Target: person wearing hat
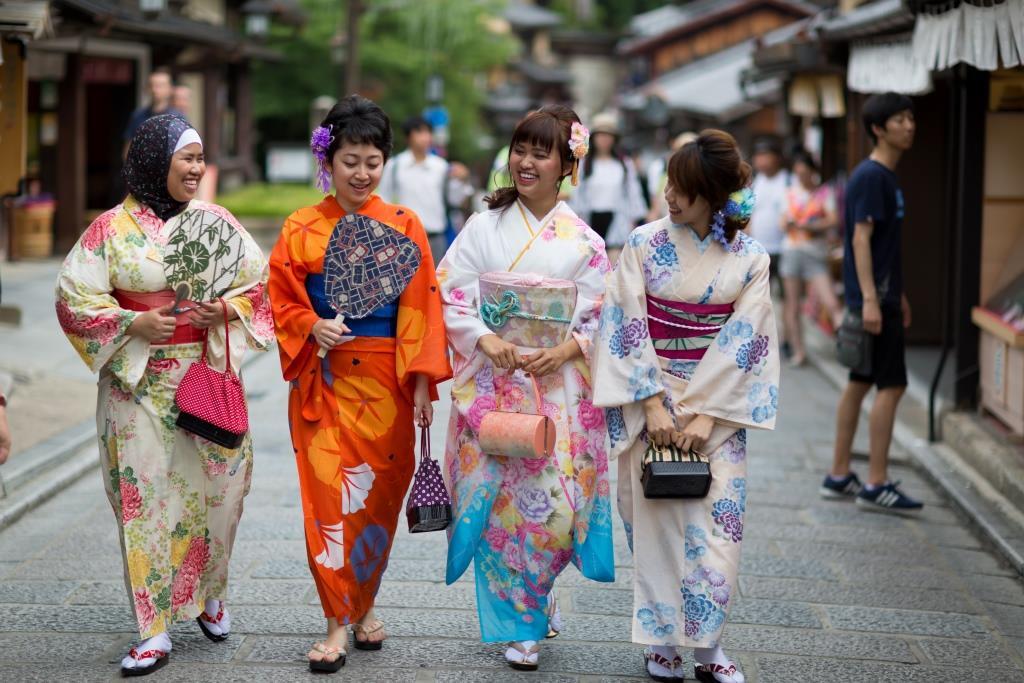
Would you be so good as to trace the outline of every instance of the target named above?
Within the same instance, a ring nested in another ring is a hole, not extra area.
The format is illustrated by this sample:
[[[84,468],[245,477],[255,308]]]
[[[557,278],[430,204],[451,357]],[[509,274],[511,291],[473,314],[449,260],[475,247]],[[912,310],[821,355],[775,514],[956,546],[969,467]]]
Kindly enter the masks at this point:
[[[591,130],[592,154],[583,159],[579,186],[575,191],[570,202],[573,208],[605,241],[610,254],[621,249],[630,231],[645,217],[647,209],[642,196],[642,189],[633,162],[622,153],[618,146],[620,134],[616,117],[609,113],[601,113],[594,117]]]

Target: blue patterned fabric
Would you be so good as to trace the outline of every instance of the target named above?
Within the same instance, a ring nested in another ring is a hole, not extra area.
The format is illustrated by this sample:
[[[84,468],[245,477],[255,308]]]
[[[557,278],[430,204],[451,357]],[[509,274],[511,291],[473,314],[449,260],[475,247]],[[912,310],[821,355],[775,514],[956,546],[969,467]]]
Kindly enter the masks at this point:
[[[352,330],[351,334],[358,337],[395,337],[397,332],[397,302],[392,302],[377,309],[368,316],[361,319],[346,318],[345,324]],[[326,319],[334,319],[337,315],[329,305],[325,291],[325,279],[323,274],[308,274],[305,283],[306,290],[313,308],[320,317]]]

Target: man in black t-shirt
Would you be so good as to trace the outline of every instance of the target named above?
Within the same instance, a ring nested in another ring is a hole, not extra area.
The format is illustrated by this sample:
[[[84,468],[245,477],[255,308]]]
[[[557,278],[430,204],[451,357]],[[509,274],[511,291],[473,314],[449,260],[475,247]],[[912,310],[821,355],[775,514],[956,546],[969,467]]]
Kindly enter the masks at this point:
[[[151,72],[147,81],[150,100],[148,104],[135,110],[131,115],[122,136],[124,144],[124,155],[127,155],[128,147],[139,126],[153,116],[164,113],[180,113],[172,107],[172,100],[174,89],[171,73],[168,69],[161,67]]]
[[[911,322],[910,306],[903,291],[901,240],[904,200],[894,169],[902,156],[913,144],[915,125],[912,102],[908,97],[894,93],[870,96],[863,106],[863,123],[874,144],[872,154],[855,169],[847,184],[845,218],[846,228],[843,273],[846,303],[850,310],[862,316],[864,330],[873,336],[871,375],[864,375],[851,371],[848,384],[839,402],[833,465],[820,490],[825,498],[840,499],[856,496],[856,502],[861,508],[880,512],[913,513],[921,510],[922,504],[906,496],[888,478],[888,454],[897,407],[907,385],[905,359],[904,330]],[[870,449],[868,478],[864,485],[850,469],[851,450],[862,402],[874,384],[878,390],[870,415]]]

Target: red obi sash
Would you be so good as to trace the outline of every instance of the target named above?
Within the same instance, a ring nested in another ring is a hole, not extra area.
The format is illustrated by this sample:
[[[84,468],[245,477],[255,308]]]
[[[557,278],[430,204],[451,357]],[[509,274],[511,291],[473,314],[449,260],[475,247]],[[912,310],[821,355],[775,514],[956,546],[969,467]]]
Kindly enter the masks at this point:
[[[733,304],[697,304],[654,297],[647,294],[647,321],[649,334],[657,355],[672,360],[700,360],[721,329],[726,324],[734,309]]]
[[[134,292],[115,289],[112,294],[121,308],[133,311],[144,312],[173,303],[175,298],[174,290],[164,290],[156,292]],[[169,340],[161,342],[152,342],[153,345],[169,345],[190,343],[203,341],[206,337],[206,330],[196,328],[191,325],[189,312],[176,315],[176,327],[172,336]],[[195,302],[186,300],[181,302],[180,307],[187,307],[194,306]]]

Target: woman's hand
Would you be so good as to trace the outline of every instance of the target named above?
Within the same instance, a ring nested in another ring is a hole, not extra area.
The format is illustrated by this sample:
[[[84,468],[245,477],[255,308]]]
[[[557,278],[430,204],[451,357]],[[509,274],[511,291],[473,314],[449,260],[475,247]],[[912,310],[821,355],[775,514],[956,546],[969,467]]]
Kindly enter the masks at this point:
[[[174,304],[170,303],[163,306],[138,314],[129,326],[126,332],[129,336],[144,338],[150,343],[167,341],[172,337],[177,323],[172,311]]]
[[[332,349],[340,342],[342,337],[351,332],[350,328],[334,319],[320,319],[313,325],[312,332],[314,338],[320,347],[328,351]]]
[[[664,406],[662,402],[663,395],[659,393],[644,400],[644,407],[646,418],[646,425],[649,441],[658,446],[667,446],[673,443],[678,433],[674,418]]]
[[[420,427],[427,427],[431,426],[433,418],[433,409],[429,391],[429,381],[426,375],[420,374],[416,374],[416,383],[414,391],[414,415],[416,423]]]
[[[693,450],[699,452],[702,450],[710,437],[715,424],[714,418],[706,415],[698,415],[687,424],[679,433],[681,438],[676,445],[685,451]]]
[[[208,302],[198,303],[190,315],[190,323],[194,328],[201,329],[207,329],[224,323],[224,309],[219,301]],[[230,321],[235,319],[239,316],[233,306],[227,305],[227,320]]]
[[[576,338],[571,338],[565,342],[553,348],[543,349],[523,358],[524,365],[522,369],[527,373],[540,377],[550,374],[558,370],[566,363],[583,354]]]
[[[494,333],[481,336],[477,343],[479,350],[487,356],[496,368],[510,370],[520,369],[524,362],[516,346],[504,341]]]

